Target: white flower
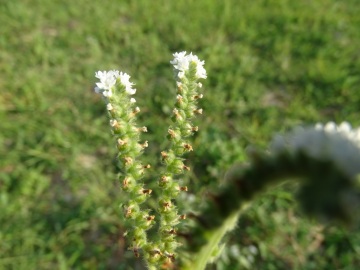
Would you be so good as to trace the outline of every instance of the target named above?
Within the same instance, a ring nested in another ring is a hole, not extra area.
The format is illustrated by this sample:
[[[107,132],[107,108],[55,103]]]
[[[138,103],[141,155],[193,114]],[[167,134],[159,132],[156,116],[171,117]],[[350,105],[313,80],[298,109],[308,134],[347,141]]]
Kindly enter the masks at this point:
[[[185,71],[189,70],[190,63],[193,62],[196,64],[196,76],[198,79],[203,78],[203,79],[207,78],[206,71],[204,67],[203,67],[205,62],[204,61],[200,61],[199,58],[191,53],[187,55],[185,50],[184,52],[175,53],[173,54],[174,58],[170,63],[171,63],[178,72],[178,76],[180,79],[184,77]]]
[[[192,55],[192,53],[190,53],[189,58],[189,62],[195,62],[197,67],[196,70],[196,76],[197,78],[201,78],[205,79],[207,78],[206,71],[203,66],[205,62],[204,61],[200,61],[198,57],[196,55]]]
[[[130,77],[127,73],[120,72],[117,77],[121,79],[120,80],[121,84],[125,87],[126,92],[130,95],[132,95],[136,93],[136,89],[133,89],[132,87],[134,84],[129,81]]]
[[[113,110],[113,107],[111,103],[108,103],[107,106],[107,110],[109,111]]]
[[[173,55],[175,59],[169,62],[174,66],[174,68],[180,71],[184,71],[189,69],[189,62],[187,57],[186,56],[186,51],[185,51],[178,53],[174,53]]]
[[[344,122],[338,126],[331,122],[323,126],[322,124],[318,124],[314,127],[304,128],[297,128],[285,136],[276,135],[271,142],[271,149],[274,154],[279,153],[285,150],[292,152],[304,151],[313,158],[331,160],[344,172],[351,177],[354,177],[360,173],[360,129],[352,129],[349,123]]]
[[[180,79],[184,78],[185,74],[185,72],[183,71],[179,71],[177,75],[179,79],[180,77]]]
[[[114,127],[118,125],[118,124],[117,120],[113,119],[109,119],[111,120],[109,121],[111,126]]]
[[[116,79],[114,71],[99,71],[95,73],[95,77],[99,79],[101,81],[97,83],[96,82],[95,92],[98,93],[102,93],[105,97],[109,97],[112,96],[112,89],[113,87],[116,83]]]
[[[338,126],[333,122],[329,122],[324,127],[321,123],[316,124],[315,128],[319,130],[323,130],[327,132],[328,133],[339,133],[355,143],[360,147],[360,128],[354,129],[352,129],[351,125],[347,122],[343,122]]]
[[[129,81],[130,77],[127,73],[120,72],[117,70],[113,70],[109,71],[99,71],[95,73],[95,77],[99,79],[101,81],[97,83],[96,82],[95,92],[98,93],[102,93],[104,97],[111,97],[113,88],[116,84],[118,79],[125,88],[125,91],[130,95],[131,95],[135,94],[136,90],[136,89],[131,88],[134,84]]]
[[[115,84],[116,83],[116,79],[114,75],[114,72],[112,71],[106,72],[108,71],[99,71],[95,73],[95,77],[99,79],[100,81],[101,82],[97,83],[96,84],[99,89],[108,90],[112,88]]]

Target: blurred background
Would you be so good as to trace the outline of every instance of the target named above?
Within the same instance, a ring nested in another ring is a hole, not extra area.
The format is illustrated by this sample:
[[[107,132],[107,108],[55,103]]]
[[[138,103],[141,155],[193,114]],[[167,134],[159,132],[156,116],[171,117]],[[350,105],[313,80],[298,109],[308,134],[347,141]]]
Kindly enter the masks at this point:
[[[246,148],[250,145],[265,149],[269,140],[275,133],[285,131],[296,125],[348,120],[353,126],[359,126],[360,82],[360,2],[356,0],[301,0],[242,0],[126,1],[0,0],[0,269],[143,269],[142,260],[135,260],[132,252],[127,251],[119,206],[123,198],[117,181],[116,152],[103,100],[94,93],[95,71],[117,69],[129,73],[137,87],[136,99],[141,111],[138,124],[148,126],[149,132],[142,137],[150,143],[145,156],[154,169],[159,162],[159,152],[166,147],[165,133],[170,122],[168,118],[175,100],[175,85],[170,61],[174,52],[186,50],[204,59],[209,78],[203,84],[204,99],[200,102],[205,114],[196,122],[200,130],[194,139],[194,152],[187,157],[191,166],[189,194],[201,194],[216,190],[226,171],[235,162],[246,162]],[[269,191],[256,201],[240,220],[237,229],[227,237],[224,252],[208,269],[360,269],[360,229],[346,230],[339,226],[322,224],[304,217],[296,202],[296,185],[287,184]],[[150,187],[156,184],[155,169],[145,181]]]

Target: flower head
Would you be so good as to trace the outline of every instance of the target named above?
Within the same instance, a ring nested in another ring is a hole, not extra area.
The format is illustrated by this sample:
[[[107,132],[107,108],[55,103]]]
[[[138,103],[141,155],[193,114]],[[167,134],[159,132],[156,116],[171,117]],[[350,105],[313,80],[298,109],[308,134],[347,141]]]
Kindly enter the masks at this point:
[[[189,70],[190,64],[192,62],[196,64],[196,76],[198,79],[203,78],[203,79],[207,78],[206,71],[204,67],[203,67],[205,62],[200,60],[197,56],[191,53],[187,55],[185,50],[184,52],[175,53],[173,54],[174,58],[170,63],[174,66],[178,73],[178,77],[181,78],[184,76],[185,71]]]
[[[127,73],[120,72],[117,70],[113,70],[109,71],[99,71],[95,73],[95,77],[99,79],[101,81],[97,83],[96,82],[95,92],[98,93],[102,93],[104,97],[111,97],[113,93],[114,87],[118,81],[119,83],[125,87],[125,91],[130,95],[131,95],[135,94],[136,90],[136,89],[131,88],[134,84],[129,81],[130,77]]]
[[[189,67],[189,62],[187,57],[186,56],[186,51],[182,51],[184,52],[175,53],[173,54],[174,58],[170,63],[174,66],[174,68],[180,71],[184,71],[188,69]]]
[[[135,84],[129,81],[130,77],[127,73],[121,72],[120,72],[117,77],[118,78],[119,78],[121,83],[125,88],[126,92],[130,95],[132,95],[136,93],[136,89],[134,89],[131,87]]]
[[[114,71],[99,71],[95,73],[95,77],[99,79],[101,81],[97,83],[96,82],[95,92],[98,93],[102,93],[105,97],[109,97],[112,95],[112,91],[111,91],[113,87],[116,83],[116,79]]]

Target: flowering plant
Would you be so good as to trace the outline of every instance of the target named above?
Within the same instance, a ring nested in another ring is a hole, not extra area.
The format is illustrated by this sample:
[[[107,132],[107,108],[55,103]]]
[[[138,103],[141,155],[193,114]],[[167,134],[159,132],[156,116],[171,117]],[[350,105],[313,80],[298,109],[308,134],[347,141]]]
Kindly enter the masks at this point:
[[[126,234],[130,248],[136,257],[143,256],[149,269],[171,269],[176,266],[182,269],[205,269],[206,264],[219,252],[218,246],[223,236],[234,227],[239,216],[244,208],[266,187],[277,182],[291,179],[300,180],[299,201],[307,213],[329,219],[335,219],[346,222],[353,222],[360,215],[354,214],[354,204],[359,204],[360,200],[358,184],[358,177],[360,173],[360,128],[354,129],[345,122],[338,126],[333,123],[306,128],[298,128],[285,135],[276,135],[270,145],[270,152],[254,151],[250,153],[250,164],[246,166],[235,166],[227,173],[226,184],[215,194],[210,196],[200,213],[191,213],[192,208],[187,210],[193,222],[187,226],[187,231],[178,231],[178,225],[186,219],[188,213],[180,213],[176,205],[179,193],[188,191],[186,178],[178,176],[185,174],[191,168],[184,163],[183,154],[194,150],[189,138],[199,129],[191,123],[195,117],[203,112],[197,103],[203,97],[201,80],[207,77],[203,62],[195,55],[182,52],[173,54],[174,58],[170,63],[174,66],[177,92],[176,100],[171,118],[173,123],[168,129],[166,138],[169,142],[169,148],[160,153],[163,166],[159,170],[155,209],[144,209],[142,205],[154,193],[141,181],[150,165],[141,163],[141,157],[149,142],[140,142],[140,134],[147,131],[147,127],[138,127],[135,116],[140,112],[140,108],[135,106],[136,100],[132,97],[136,92],[128,74],[116,70],[108,71],[98,71],[95,75],[99,80],[94,91],[103,95],[110,120],[110,124],[118,152],[117,157],[122,171],[119,177],[123,192],[128,193],[128,200],[124,201],[122,207],[125,220]],[[179,245],[183,246],[180,254],[177,249]],[[184,240],[180,243],[178,238],[181,234]],[[150,231],[156,237],[149,237]]]

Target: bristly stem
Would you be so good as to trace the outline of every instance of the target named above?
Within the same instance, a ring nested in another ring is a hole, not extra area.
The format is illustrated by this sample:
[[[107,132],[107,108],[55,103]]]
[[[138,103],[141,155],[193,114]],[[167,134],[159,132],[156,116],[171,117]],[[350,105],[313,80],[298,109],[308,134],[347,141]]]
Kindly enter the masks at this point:
[[[197,115],[202,114],[202,109],[197,107],[197,102],[203,96],[198,92],[202,85],[197,81],[201,78],[206,78],[206,72],[203,66],[204,62],[199,60],[197,56],[190,54],[186,56],[186,52],[174,53],[174,60],[170,62],[174,65],[177,87],[177,95],[172,117],[173,125],[169,127],[167,137],[170,143],[169,150],[161,152],[161,157],[164,167],[159,178],[159,187],[161,191],[158,201],[158,212],[160,213],[159,236],[158,245],[163,256],[159,263],[159,267],[168,267],[174,263],[175,259],[175,250],[179,244],[176,239],[177,233],[177,226],[181,220],[186,218],[186,214],[179,214],[175,204],[175,200],[180,192],[185,192],[188,190],[185,180],[176,179],[176,176],[183,174],[191,169],[184,162],[183,155],[194,150],[188,139],[199,128],[192,125],[192,119]]]
[[[100,81],[94,91],[102,94],[105,100],[113,135],[114,135],[118,152],[117,156],[122,172],[119,177],[122,185],[122,190],[128,194],[128,201],[123,205],[124,215],[126,222],[126,227],[128,230],[126,233],[131,244],[130,248],[134,253],[136,257],[140,257],[140,251],[142,248],[146,252],[148,243],[147,238],[146,231],[152,227],[155,216],[151,215],[149,210],[143,210],[140,206],[152,192],[150,189],[146,189],[141,181],[145,171],[151,165],[143,165],[139,160],[144,148],[148,146],[147,141],[140,143],[140,134],[147,131],[146,127],[138,127],[136,124],[136,116],[140,111],[139,107],[135,107],[135,100],[129,96],[135,94],[136,90],[132,88],[132,84],[129,80],[130,76],[125,73],[114,71],[102,72],[100,71],[95,74]]]

